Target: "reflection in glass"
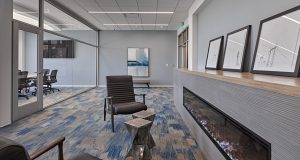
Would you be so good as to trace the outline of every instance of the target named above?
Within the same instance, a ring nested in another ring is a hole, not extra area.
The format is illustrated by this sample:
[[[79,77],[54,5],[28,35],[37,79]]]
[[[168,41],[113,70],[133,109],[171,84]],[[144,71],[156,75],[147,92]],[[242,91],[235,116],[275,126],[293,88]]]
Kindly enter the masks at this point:
[[[46,32],[44,32],[44,43],[43,66],[44,70],[49,70],[48,74],[45,78],[44,87],[45,94],[44,95],[43,106],[46,107],[63,100],[83,92],[96,86],[96,48],[92,46],[88,45],[62,37]],[[55,76],[55,80],[51,82],[51,74],[54,80],[54,74]],[[67,42],[72,42],[72,45],[65,45],[69,43]],[[66,53],[70,53],[72,52],[71,56]],[[51,52],[51,56],[47,53]]]
[[[20,30],[19,31],[18,53],[18,106],[23,106],[37,101],[37,66],[38,44],[38,35],[36,34]]]
[[[244,29],[234,33],[227,36],[226,49],[224,57],[223,69],[237,69],[237,70],[242,68],[242,63],[244,55],[244,50],[247,44],[246,45],[247,40],[247,36],[248,28],[246,28]]]
[[[189,112],[193,117],[199,125],[215,144],[227,159],[238,160],[269,160],[270,144],[261,140],[261,138],[248,131],[238,123],[234,122],[228,118],[223,114],[201,99],[196,95],[192,92],[185,88],[183,88],[184,105]]]
[[[39,0],[13,0],[13,19],[14,19],[30,24],[35,26],[39,26]]]
[[[218,67],[218,63],[220,51],[222,43],[223,37],[219,38],[218,38],[214,40],[211,40],[209,44],[208,54],[207,57],[206,68],[216,69]]]
[[[97,32],[93,30],[84,24],[52,5],[45,1],[44,4],[45,11],[44,14],[44,23],[45,29],[67,36],[72,38],[77,39],[82,41],[93,45],[97,45]]]
[[[295,70],[298,55],[299,51],[300,41],[300,10],[287,14],[279,17],[266,22],[262,24],[261,32],[257,48],[254,67],[253,70],[271,71],[290,72],[294,72]]]

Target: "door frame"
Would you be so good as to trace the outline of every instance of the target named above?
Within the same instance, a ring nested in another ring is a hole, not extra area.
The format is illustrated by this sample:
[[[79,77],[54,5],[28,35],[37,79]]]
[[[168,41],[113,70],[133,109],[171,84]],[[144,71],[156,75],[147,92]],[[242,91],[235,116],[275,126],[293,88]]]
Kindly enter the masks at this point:
[[[27,24],[23,22],[17,20],[13,20],[13,40],[12,63],[12,79],[13,83],[12,88],[12,122],[14,122],[27,116],[39,111],[43,110],[43,76],[42,78],[43,72],[43,44],[43,33],[38,27]],[[21,107],[18,106],[18,68],[19,36],[19,30],[32,33],[37,35],[37,87],[37,91],[36,95],[37,97],[37,101],[33,102],[34,103],[27,104]]]

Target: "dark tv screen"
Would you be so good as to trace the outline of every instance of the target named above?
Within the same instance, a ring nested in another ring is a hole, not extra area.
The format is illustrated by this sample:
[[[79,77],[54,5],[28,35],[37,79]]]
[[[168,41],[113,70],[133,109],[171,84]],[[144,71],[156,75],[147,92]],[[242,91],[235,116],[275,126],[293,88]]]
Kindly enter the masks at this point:
[[[75,58],[74,51],[74,41],[70,40],[46,40],[44,41],[43,58]]]

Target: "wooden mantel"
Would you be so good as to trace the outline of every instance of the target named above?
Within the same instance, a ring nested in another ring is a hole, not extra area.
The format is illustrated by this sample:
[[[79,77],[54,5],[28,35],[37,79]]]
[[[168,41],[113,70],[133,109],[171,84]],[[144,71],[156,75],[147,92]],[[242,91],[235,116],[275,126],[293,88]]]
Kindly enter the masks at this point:
[[[226,82],[245,86],[254,88],[261,89],[278,93],[283,94],[300,98],[300,78],[288,77],[276,76],[268,75],[254,74],[246,72],[241,73],[239,72],[234,72],[215,70],[196,70],[180,69],[176,69],[179,71],[199,76],[209,78]]]

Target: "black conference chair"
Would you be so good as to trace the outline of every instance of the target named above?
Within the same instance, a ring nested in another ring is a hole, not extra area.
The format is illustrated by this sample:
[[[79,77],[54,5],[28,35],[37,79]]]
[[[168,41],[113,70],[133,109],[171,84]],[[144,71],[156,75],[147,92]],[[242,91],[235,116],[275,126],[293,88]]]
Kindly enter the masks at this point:
[[[52,70],[50,75],[49,78],[50,79],[47,79],[45,84],[48,86],[45,88],[51,92],[52,90],[53,94],[55,90],[59,91],[61,90],[57,88],[53,88],[52,85],[52,84],[57,83],[57,76],[58,70]]]
[[[51,69],[43,69],[43,85],[46,85],[47,86],[49,76],[50,70]],[[50,94],[50,92],[47,87],[43,87],[43,92],[46,96],[49,91]]]
[[[29,88],[27,76],[28,76],[28,71],[20,71],[22,72],[18,72],[18,97],[23,97],[27,99],[29,99],[28,94],[27,96],[26,92],[23,94],[22,95],[22,90],[25,90],[23,89],[27,90],[28,86]]]
[[[43,85],[48,85],[45,83],[47,83],[50,70],[48,69],[43,69]],[[36,96],[37,88],[36,89],[37,85],[37,79],[33,80],[33,82],[32,86],[36,87],[35,88],[35,90],[36,91],[32,92],[32,95]],[[43,87],[43,92],[46,96],[48,92],[49,92],[51,91],[47,90],[47,87]]]
[[[64,159],[63,152],[63,143],[65,139],[65,137],[60,138],[55,141],[52,143],[42,148],[30,155],[28,153],[24,147],[16,142],[6,138],[0,136],[0,159],[3,160],[34,160],[46,153],[55,147],[58,146],[58,160],[62,160]],[[88,154],[82,154],[69,159],[72,160],[101,160],[97,158]]]
[[[123,114],[132,114],[143,110],[147,110],[147,106],[145,104],[145,94],[138,94],[140,95],[134,94],[134,92],[132,76],[124,75],[126,76],[108,76],[106,77],[107,83],[107,97],[105,98],[104,109],[104,122],[106,119],[106,112],[110,113],[111,115],[112,126],[112,130],[114,133],[114,115]],[[136,102],[135,97],[136,96],[143,96],[143,103],[139,102]]]

